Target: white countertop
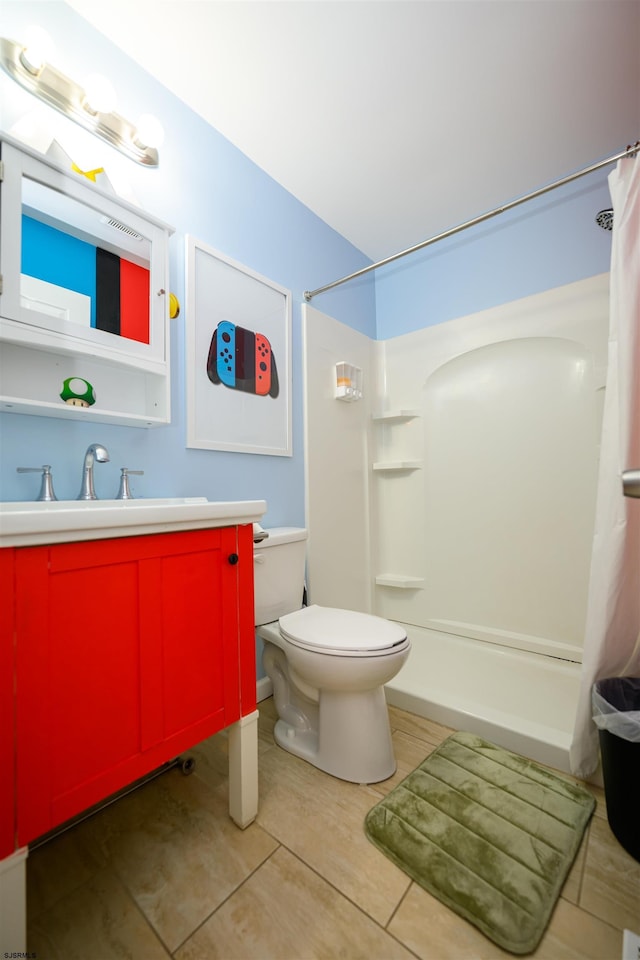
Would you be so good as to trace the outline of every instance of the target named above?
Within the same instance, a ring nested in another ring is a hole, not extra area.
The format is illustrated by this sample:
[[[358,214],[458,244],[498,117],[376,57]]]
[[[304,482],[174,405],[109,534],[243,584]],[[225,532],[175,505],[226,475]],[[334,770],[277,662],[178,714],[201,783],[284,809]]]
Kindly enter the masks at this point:
[[[0,547],[16,547],[184,531],[259,522],[266,511],[266,501],[208,501],[205,497],[147,499],[37,502],[0,502]]]

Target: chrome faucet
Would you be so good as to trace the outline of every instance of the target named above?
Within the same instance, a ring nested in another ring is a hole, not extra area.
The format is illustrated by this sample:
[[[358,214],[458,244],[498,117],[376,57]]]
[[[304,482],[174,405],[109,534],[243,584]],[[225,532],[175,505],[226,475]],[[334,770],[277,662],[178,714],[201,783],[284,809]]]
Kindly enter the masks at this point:
[[[77,498],[79,500],[94,500],[98,499],[94,489],[93,475],[94,461],[105,462],[110,460],[108,452],[104,446],[94,443],[88,447],[84,459],[81,490]]]
[[[124,466],[121,470],[121,476],[119,489],[116,498],[118,500],[127,500],[134,499],[129,486],[129,477],[132,475],[144,475],[144,471],[140,470],[132,470]]]
[[[40,491],[36,501],[44,501],[49,502],[58,500],[53,489],[53,484],[50,465],[43,465],[42,467],[34,468],[20,467],[16,468],[18,473],[41,472],[42,478]]]

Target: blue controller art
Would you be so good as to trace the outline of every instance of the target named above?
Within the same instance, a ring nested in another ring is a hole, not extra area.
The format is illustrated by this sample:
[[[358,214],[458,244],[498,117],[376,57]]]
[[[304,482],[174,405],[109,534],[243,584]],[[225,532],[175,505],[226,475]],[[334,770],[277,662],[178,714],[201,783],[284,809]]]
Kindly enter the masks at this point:
[[[228,321],[222,321],[218,324],[217,331],[217,350],[216,367],[218,376],[221,382],[230,387],[234,387],[236,383],[236,349],[235,345],[236,333],[236,329],[234,324]]]

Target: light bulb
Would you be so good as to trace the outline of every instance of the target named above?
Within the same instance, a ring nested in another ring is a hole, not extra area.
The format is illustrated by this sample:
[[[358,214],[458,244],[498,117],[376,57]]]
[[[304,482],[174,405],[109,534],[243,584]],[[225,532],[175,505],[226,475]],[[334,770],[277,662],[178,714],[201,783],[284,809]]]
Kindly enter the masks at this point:
[[[45,154],[55,136],[55,124],[49,108],[41,105],[21,116],[11,127],[8,131],[10,135]]]
[[[136,127],[136,133],[135,138],[137,143],[145,147],[156,148],[162,145],[165,134],[161,123],[156,117],[150,114],[144,114],[139,117]]]
[[[44,29],[38,26],[32,26],[27,29],[26,34],[26,42],[24,47],[20,54],[20,59],[24,67],[31,73],[35,75],[39,74],[46,62],[50,57],[53,46],[51,39]]]
[[[83,106],[91,113],[102,113],[107,114],[114,111],[116,103],[116,93],[114,88],[109,79],[99,74],[93,74],[86,78],[84,91],[85,95]]]

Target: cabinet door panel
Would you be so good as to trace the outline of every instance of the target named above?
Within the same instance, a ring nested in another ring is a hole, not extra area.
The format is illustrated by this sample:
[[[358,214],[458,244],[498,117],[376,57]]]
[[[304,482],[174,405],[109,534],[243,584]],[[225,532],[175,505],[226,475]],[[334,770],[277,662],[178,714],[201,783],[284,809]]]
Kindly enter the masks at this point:
[[[246,716],[256,710],[256,650],[255,627],[254,588],[253,525],[244,525],[237,528],[239,561],[238,568],[238,609],[239,653],[238,657],[240,693],[239,716]]]
[[[233,643],[233,637],[223,637],[221,614],[223,604],[234,604],[234,590],[224,593],[221,551],[217,548],[163,558],[160,600],[162,611],[162,659],[164,675],[164,737],[168,737],[223,709],[223,677],[225,656],[224,641]]]
[[[43,547],[16,550],[16,764],[16,779],[18,845],[21,846],[50,829],[51,823],[49,806],[51,753],[49,744],[51,689],[49,681],[49,659],[48,616],[49,604],[48,549]]]
[[[49,629],[51,655],[50,660],[51,707],[49,736],[52,759],[52,795],[57,796],[140,752],[140,674],[138,628],[138,565],[133,561],[52,574],[50,584],[51,599]]]

